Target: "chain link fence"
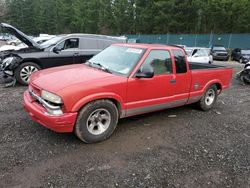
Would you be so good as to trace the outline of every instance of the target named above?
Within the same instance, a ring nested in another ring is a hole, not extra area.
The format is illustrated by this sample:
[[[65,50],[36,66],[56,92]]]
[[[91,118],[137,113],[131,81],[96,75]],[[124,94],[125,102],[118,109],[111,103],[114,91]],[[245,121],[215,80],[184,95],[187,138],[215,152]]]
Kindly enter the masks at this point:
[[[215,44],[218,45],[222,45],[229,49],[239,48],[246,49],[250,49],[250,33],[244,34],[214,34],[210,33],[212,34],[175,34],[153,35],[125,35],[130,39],[136,39],[141,43],[151,43],[168,44],[172,44],[185,45],[191,47],[208,47]]]

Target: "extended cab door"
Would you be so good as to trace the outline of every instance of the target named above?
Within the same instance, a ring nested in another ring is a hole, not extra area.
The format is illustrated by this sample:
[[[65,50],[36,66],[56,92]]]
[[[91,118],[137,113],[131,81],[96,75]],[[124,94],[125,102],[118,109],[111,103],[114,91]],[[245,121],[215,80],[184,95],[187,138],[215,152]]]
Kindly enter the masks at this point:
[[[191,73],[189,69],[189,66],[186,60],[186,56],[183,50],[181,49],[173,49],[172,52],[174,57],[175,67],[176,76],[175,81],[176,79],[174,92],[175,98],[175,100],[178,100],[182,105],[186,104],[189,98],[190,89],[191,85]]]
[[[154,71],[154,76],[151,78],[138,78],[134,75],[128,79],[127,98],[127,116],[143,113],[151,111],[158,110],[166,108],[170,105],[176,105],[171,103],[174,97],[175,80],[175,76],[173,73],[173,65],[171,55],[169,51],[165,50],[151,50],[148,54],[141,67],[136,71],[139,72],[145,67],[151,67]]]

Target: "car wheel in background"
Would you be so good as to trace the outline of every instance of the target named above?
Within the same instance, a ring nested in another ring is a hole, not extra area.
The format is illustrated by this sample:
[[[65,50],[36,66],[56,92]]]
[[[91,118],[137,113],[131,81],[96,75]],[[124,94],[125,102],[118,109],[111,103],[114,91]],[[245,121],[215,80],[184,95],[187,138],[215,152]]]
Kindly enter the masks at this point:
[[[119,115],[118,110],[115,104],[109,100],[103,100],[105,99],[101,100],[98,100],[91,102],[82,108],[78,115],[77,121],[74,130],[75,133],[78,138],[86,143],[92,143],[99,142],[105,140],[110,137],[113,132],[115,129],[118,122],[118,119]]]
[[[217,94],[217,89],[216,85],[211,85],[205,92],[200,100],[197,104],[200,109],[204,111],[207,111],[211,109],[214,105],[217,99],[218,93]]]
[[[31,74],[41,69],[40,66],[35,63],[31,62],[27,62],[22,64],[15,70],[15,77],[20,84],[24,85],[28,85],[28,84],[30,77]]]

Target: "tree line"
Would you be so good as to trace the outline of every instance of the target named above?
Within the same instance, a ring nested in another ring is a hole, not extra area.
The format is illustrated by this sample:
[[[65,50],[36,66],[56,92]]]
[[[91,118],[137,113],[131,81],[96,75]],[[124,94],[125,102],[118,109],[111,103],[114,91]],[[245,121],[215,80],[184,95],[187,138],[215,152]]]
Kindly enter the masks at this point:
[[[5,4],[0,10],[4,15],[0,16],[0,20],[12,24],[24,32],[30,34],[49,33],[49,34],[72,33],[92,33],[118,35],[125,34],[142,34],[191,33],[246,33],[250,32],[250,0],[156,0],[66,0],[1,0]]]

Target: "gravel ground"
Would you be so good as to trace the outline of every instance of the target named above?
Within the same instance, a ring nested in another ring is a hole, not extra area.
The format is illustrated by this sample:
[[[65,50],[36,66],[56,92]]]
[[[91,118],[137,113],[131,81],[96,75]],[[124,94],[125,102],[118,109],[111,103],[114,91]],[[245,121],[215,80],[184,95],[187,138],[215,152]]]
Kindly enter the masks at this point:
[[[18,86],[10,88],[0,88],[0,166],[0,187],[120,187],[241,187],[250,187],[250,109],[250,86],[243,86],[233,79],[231,88],[220,95],[216,107],[208,112],[202,112],[191,106],[181,107],[120,120],[119,124],[111,138],[106,141],[96,144],[85,144],[80,141],[72,134],[58,134],[48,130],[36,123],[32,122],[22,107],[22,94],[26,87]],[[238,71],[243,65],[231,62],[216,62],[215,63],[233,67]]]

